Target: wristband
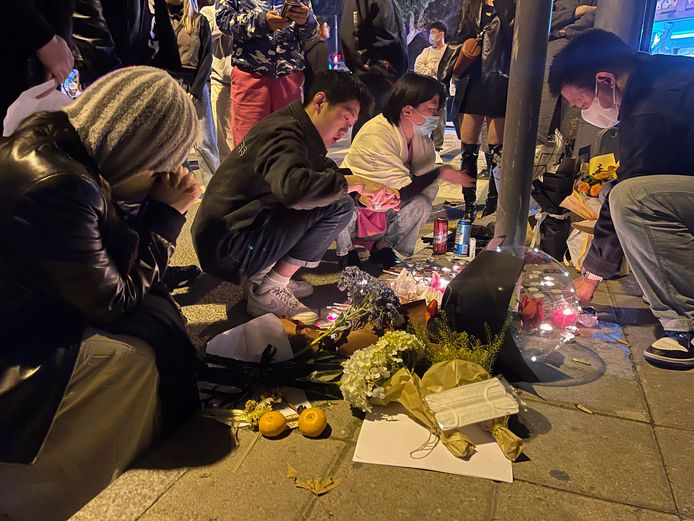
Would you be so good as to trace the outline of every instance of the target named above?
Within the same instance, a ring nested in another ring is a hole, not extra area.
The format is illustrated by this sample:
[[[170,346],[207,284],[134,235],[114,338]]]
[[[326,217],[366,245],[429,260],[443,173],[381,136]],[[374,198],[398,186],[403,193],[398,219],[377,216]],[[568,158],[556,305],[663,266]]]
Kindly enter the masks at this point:
[[[603,277],[594,274],[582,268],[581,273],[582,277],[586,278],[586,279],[597,282],[601,282],[603,279]]]

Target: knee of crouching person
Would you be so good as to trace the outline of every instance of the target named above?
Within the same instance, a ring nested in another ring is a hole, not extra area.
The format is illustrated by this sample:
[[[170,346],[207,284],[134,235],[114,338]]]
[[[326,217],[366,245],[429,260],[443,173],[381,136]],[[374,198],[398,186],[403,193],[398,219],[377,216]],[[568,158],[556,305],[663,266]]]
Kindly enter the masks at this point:
[[[636,192],[639,191],[641,178],[632,178],[616,183],[610,190],[608,194],[611,214],[613,215],[620,213],[636,204],[640,198]]]
[[[335,204],[335,214],[341,217],[344,222],[345,226],[349,223],[353,214],[355,210],[355,203],[352,197],[346,196],[336,203]]]

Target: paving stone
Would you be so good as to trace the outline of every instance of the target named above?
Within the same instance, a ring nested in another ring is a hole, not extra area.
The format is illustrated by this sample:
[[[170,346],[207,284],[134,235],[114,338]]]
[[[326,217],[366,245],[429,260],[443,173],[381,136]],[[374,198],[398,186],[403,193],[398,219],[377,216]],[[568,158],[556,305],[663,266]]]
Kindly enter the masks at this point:
[[[264,521],[286,518],[287,514],[303,511],[312,499],[311,492],[295,487],[287,475],[287,463],[298,469],[300,478],[308,479],[326,476],[345,447],[343,442],[326,439],[309,440],[296,431],[271,441],[246,431],[242,431],[240,446],[226,458],[214,464],[190,470],[180,479],[147,511],[141,520],[195,520],[208,519],[225,520]]]
[[[643,360],[643,350],[657,338],[653,326],[625,326],[625,335],[630,345],[641,384],[653,421],[657,425],[686,429],[694,431],[694,393],[690,392],[694,389],[694,370],[682,371],[675,371],[654,367]]]
[[[538,402],[531,402],[529,410],[521,413],[520,422],[527,431],[528,440],[525,454],[529,460],[514,464],[514,474],[517,479],[591,496],[597,498],[630,504],[634,506],[669,512],[674,512],[674,506],[651,426],[647,424],[562,408]],[[513,428],[517,431],[523,428]]]
[[[517,481],[512,484],[499,484],[497,492],[497,503],[494,517],[494,521],[527,521],[548,520],[595,521],[599,520],[620,521],[679,521],[677,516],[601,500],[527,483]]]
[[[648,307],[644,302],[640,296],[635,296],[626,294],[612,293],[613,300],[617,313],[617,318],[622,325],[634,325],[657,324],[658,322]]]
[[[649,421],[650,417],[636,375],[628,348],[616,340],[624,338],[623,329],[617,324],[600,322],[598,327],[592,329],[582,328],[581,334],[574,342],[566,344],[544,361],[530,365],[543,382],[534,384],[522,383],[517,385],[523,389],[553,403],[573,405],[579,403],[594,411],[642,421]]]
[[[694,518],[694,471],[694,446],[692,442],[692,433],[675,429],[656,427],[655,431],[663,456],[667,473],[674,493],[679,512]]]
[[[206,466],[227,456],[233,449],[233,440],[228,427],[212,420],[195,416],[172,436],[156,445],[134,462],[131,469],[127,471],[72,517],[79,521],[98,521],[114,519],[123,520],[137,519],[182,476],[192,467]]]
[[[305,518],[313,521],[336,520],[344,521],[438,520],[452,520],[463,519],[467,521],[488,520],[491,512],[494,482],[422,470],[357,463],[352,463],[353,451],[352,447],[345,455],[334,475],[343,479],[341,485],[315,500]]]
[[[188,469],[159,470],[137,469],[129,470],[103,491],[78,512],[71,517],[71,521],[102,521],[106,520],[135,521],[171,487]]]
[[[316,404],[325,407],[325,412],[328,419],[330,430],[330,438],[345,441],[352,441],[358,434],[362,420],[354,415],[349,405],[343,400],[334,400],[327,402],[316,402]]]
[[[605,284],[611,293],[616,294],[622,294],[639,296],[640,297],[643,293],[634,276],[632,274],[617,279],[605,281]]]

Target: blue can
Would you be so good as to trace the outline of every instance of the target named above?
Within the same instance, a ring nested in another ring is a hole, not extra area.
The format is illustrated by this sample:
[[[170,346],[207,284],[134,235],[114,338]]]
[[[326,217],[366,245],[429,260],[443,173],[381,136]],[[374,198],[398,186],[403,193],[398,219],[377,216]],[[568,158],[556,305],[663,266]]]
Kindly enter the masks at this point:
[[[469,249],[470,245],[471,230],[472,222],[469,220],[462,219],[458,221],[456,229],[454,252],[457,255],[468,257],[470,253]]]

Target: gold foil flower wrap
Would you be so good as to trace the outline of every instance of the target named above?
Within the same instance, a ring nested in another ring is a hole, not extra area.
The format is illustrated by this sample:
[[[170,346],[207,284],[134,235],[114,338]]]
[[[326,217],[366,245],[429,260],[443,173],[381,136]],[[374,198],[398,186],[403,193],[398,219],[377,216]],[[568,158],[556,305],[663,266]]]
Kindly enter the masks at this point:
[[[490,374],[483,368],[477,364],[461,360],[452,360],[432,365],[421,378],[404,368],[397,371],[383,386],[385,394],[382,398],[371,398],[373,405],[387,405],[394,402],[400,403],[412,418],[438,437],[441,441],[454,456],[467,459],[475,453],[475,447],[471,440],[460,431],[443,432],[438,429],[434,415],[429,409],[424,400],[427,395],[435,393],[491,378]],[[506,457],[514,462],[523,451],[523,441],[508,429],[508,417],[481,423],[484,429],[490,432]]]

